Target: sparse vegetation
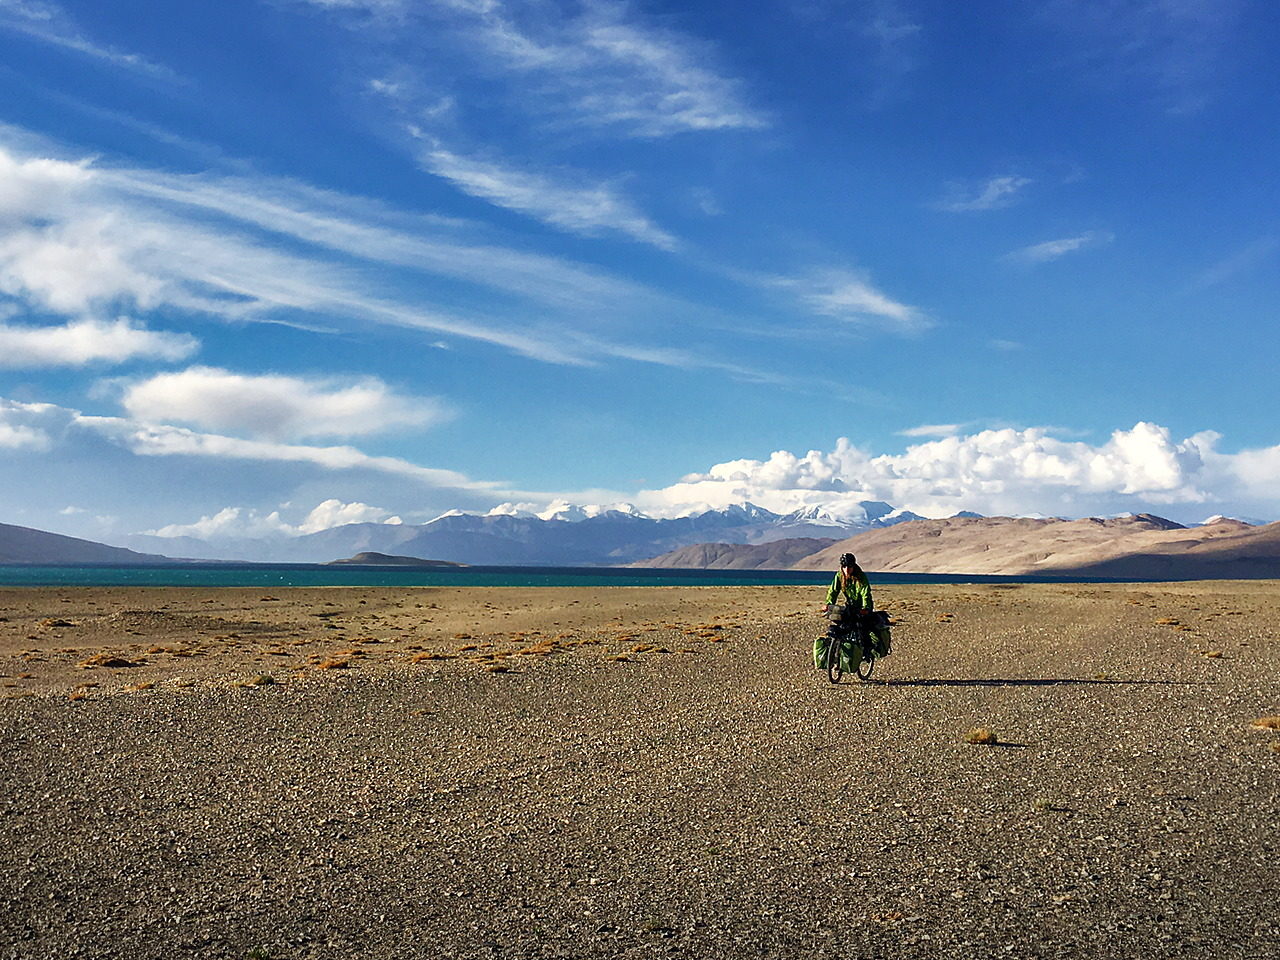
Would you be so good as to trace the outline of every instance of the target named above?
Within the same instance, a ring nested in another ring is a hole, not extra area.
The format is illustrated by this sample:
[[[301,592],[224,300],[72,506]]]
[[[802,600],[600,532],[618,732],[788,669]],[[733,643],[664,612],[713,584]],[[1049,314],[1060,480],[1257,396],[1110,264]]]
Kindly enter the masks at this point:
[[[977,744],[992,745],[997,743],[997,738],[995,733],[988,727],[973,727],[965,734],[965,742],[972,744]]]
[[[1251,722],[1250,726],[1256,729],[1273,730],[1280,731],[1280,716],[1263,716]]]

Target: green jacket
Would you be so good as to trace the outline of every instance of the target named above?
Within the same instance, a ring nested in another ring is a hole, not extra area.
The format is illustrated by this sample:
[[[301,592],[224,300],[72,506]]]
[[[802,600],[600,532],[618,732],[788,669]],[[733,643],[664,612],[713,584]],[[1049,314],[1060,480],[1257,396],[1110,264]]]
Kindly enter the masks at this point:
[[[874,609],[870,586],[865,574],[860,568],[856,568],[847,585],[843,584],[841,575],[838,570],[827,593],[827,604],[843,603],[856,610],[870,611]]]

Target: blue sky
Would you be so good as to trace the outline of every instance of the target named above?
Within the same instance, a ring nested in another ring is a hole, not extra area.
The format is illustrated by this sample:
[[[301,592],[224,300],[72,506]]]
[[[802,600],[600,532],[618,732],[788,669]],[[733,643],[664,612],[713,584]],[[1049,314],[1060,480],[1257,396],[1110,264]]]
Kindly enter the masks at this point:
[[[226,0],[202,2],[0,0],[0,517],[104,540],[139,531],[287,534],[352,519],[424,521],[447,509],[629,501],[656,515],[751,500],[776,510],[878,498],[921,513],[1098,514],[1147,509],[1190,522],[1214,513],[1280,519],[1275,327],[1278,298],[1276,10],[1246,0],[1005,3],[784,0],[756,5],[475,0]]]

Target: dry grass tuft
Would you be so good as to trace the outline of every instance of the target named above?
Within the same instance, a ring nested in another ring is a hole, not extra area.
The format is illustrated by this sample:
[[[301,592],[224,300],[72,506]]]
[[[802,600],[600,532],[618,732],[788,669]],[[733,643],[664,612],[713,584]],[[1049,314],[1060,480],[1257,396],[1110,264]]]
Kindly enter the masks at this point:
[[[1224,655],[1222,651],[1216,650],[1207,650],[1202,654],[1207,658],[1215,659],[1222,658]]]
[[[488,673],[502,673],[511,672],[512,668],[508,665],[501,663],[491,663],[485,668]]]
[[[1181,622],[1177,618],[1167,617],[1156,618],[1154,622],[1157,625],[1177,625]]]
[[[1250,727],[1257,729],[1273,730],[1280,731],[1280,716],[1263,716],[1251,722]]]
[[[126,687],[127,690],[134,691],[140,691],[152,689],[155,687],[155,683],[148,681],[142,681]]]
[[[614,662],[631,662],[631,658],[625,654],[616,654],[618,655],[611,656],[605,659]]]
[[[1274,753],[1280,754],[1280,743],[1272,743],[1269,747],[1270,751]]]
[[[984,727],[976,727],[969,730],[965,737],[965,741],[970,744],[978,744],[991,745],[997,743],[997,738],[994,732],[990,728]]]
[[[347,669],[349,666],[349,660],[337,657],[329,657],[315,664],[315,668],[321,670]]]
[[[951,613],[941,613],[935,616],[936,622],[943,623],[950,623],[955,621],[955,614]]]
[[[83,690],[77,690],[68,695],[68,700],[73,701],[78,701],[88,699],[88,693]]]
[[[408,659],[414,663],[427,661],[453,659],[448,655],[435,652],[424,652],[415,654]]]

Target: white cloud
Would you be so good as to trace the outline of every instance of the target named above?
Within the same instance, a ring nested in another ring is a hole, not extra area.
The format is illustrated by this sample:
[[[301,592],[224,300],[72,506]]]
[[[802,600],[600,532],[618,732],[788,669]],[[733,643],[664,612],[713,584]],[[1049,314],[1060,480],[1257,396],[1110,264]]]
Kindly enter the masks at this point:
[[[402,36],[443,38],[431,52],[462,53],[490,76],[497,70],[511,83],[511,100],[532,113],[562,123],[609,129],[637,137],[663,137],[690,131],[753,129],[765,126],[765,117],[742,102],[739,83],[715,69],[715,50],[691,37],[640,21],[627,5],[606,0],[584,0],[573,13],[552,5],[504,2],[500,0],[429,0],[419,5],[373,0],[309,0],[313,5],[361,12],[347,22],[377,45],[380,59],[397,55],[406,71],[425,58],[419,49],[402,49]],[[398,29],[386,30],[387,19],[394,20]]]
[[[162,308],[234,321],[293,322],[308,328],[390,325],[428,333],[433,343],[444,335],[487,343],[548,363],[589,365],[609,356],[663,364],[662,351],[599,337],[599,317],[606,310],[620,332],[628,323],[639,337],[654,338],[653,316],[694,318],[704,314],[696,306],[583,265],[476,241],[477,225],[398,213],[373,202],[278,180],[184,176],[44,158],[23,158],[3,145],[13,131],[0,126],[0,291],[20,300],[28,311],[100,318],[130,311]],[[488,316],[462,315],[423,302],[442,285],[432,282],[439,275],[471,285],[471,301],[488,307]],[[387,289],[414,289],[398,300]]]
[[[802,305],[815,314],[839,319],[856,325],[878,327],[898,334],[915,334],[933,326],[934,322],[920,309],[895,300],[874,286],[866,276],[847,271],[816,271],[804,277],[774,278],[768,281],[771,285],[791,290]]]
[[[397,525],[403,522],[400,517],[391,515],[389,511],[360,502],[343,502],[337,499],[329,499],[317,505],[297,524],[288,523],[277,509],[266,514],[252,508],[228,507],[188,524],[171,524],[145,532],[150,535],[167,538],[188,537],[214,541],[231,538],[268,538],[291,537],[313,533],[350,523],[381,523]]]
[[[957,424],[927,424],[903,430],[898,432],[899,436],[914,437],[943,437],[952,436],[960,430],[961,426]]]
[[[54,443],[46,427],[49,413],[57,409],[53,405],[24,403],[0,397],[0,449],[42,451],[50,449]]]
[[[112,322],[88,319],[55,326],[11,325],[0,319],[0,369],[82,366],[97,363],[117,363],[136,358],[182,360],[198,349],[198,341],[190,335],[150,331],[122,318]]]
[[[1115,237],[1108,232],[1090,231],[1080,235],[1038,243],[1013,251],[1004,257],[1008,260],[1029,263],[1041,263],[1054,260],[1073,252],[1110,243]]]
[[[428,486],[447,488],[468,492],[501,491],[501,484],[472,480],[455,471],[421,466],[400,458],[370,455],[352,446],[321,446],[240,438],[201,432],[178,426],[142,422],[125,418],[88,416],[70,410],[75,425],[105,439],[137,456],[148,457],[184,457],[228,461],[250,461],[264,464],[279,463],[309,465],[332,471],[364,471],[409,479]]]
[[[196,367],[177,372],[163,373],[126,386],[122,405],[136,419],[151,423],[174,422],[191,424],[210,430],[244,434],[275,440],[333,436],[342,437],[359,436],[407,427],[422,427],[441,420],[449,413],[439,401],[426,398],[396,396],[384,382],[372,377],[347,382],[336,378],[311,379],[280,375],[247,375],[216,368]]]
[[[669,251],[678,244],[674,237],[657,226],[640,212],[612,186],[607,184],[566,184],[541,173],[514,169],[492,162],[466,157],[436,146],[422,152],[421,161],[428,171],[447,180],[464,192],[571,232],[592,236],[611,231]]]
[[[1273,257],[1280,245],[1280,241],[1273,237],[1264,237],[1245,246],[1219,261],[1200,273],[1192,282],[1191,289],[1203,289],[1223,283],[1249,271]]]
[[[85,35],[63,8],[49,0],[0,0],[0,29],[5,29],[51,45],[65,49],[120,67],[156,76],[170,78],[174,76],[173,71],[138,54],[125,52],[94,42]]]
[[[1144,90],[1171,115],[1186,115],[1202,110],[1220,91],[1223,84],[1223,60],[1234,53],[1240,25],[1245,21],[1246,5],[1240,0],[1142,0],[1135,2],[1085,2],[1077,0],[1048,0],[1031,8],[1036,16],[1073,39],[1077,45],[1070,57],[1054,59],[1076,72],[1078,78],[1113,89],[1120,89],[1130,101],[1141,97]]]
[[[1175,442],[1167,428],[1141,421],[1129,430],[1116,430],[1107,442],[1098,445],[1058,439],[1041,428],[988,430],[915,444],[901,454],[874,456],[841,439],[832,452],[811,451],[802,456],[779,450],[763,461],[747,459],[717,464],[705,473],[690,475],[671,487],[638,493],[635,501],[648,511],[672,516],[698,503],[719,506],[750,501],[780,512],[818,504],[879,500],[928,516],[948,516],[965,509],[992,515],[1100,515],[1207,503],[1228,504],[1228,512],[1280,515],[1280,446],[1226,455],[1217,451],[1218,435],[1206,432]]]
[[[1014,175],[1001,175],[990,178],[979,184],[965,184],[953,183],[948,186],[948,196],[937,204],[940,209],[950,212],[960,212],[983,211],[1006,207],[1014,203],[1021,191],[1035,181],[1028,178]]]

